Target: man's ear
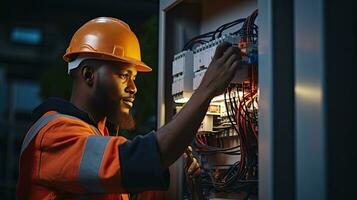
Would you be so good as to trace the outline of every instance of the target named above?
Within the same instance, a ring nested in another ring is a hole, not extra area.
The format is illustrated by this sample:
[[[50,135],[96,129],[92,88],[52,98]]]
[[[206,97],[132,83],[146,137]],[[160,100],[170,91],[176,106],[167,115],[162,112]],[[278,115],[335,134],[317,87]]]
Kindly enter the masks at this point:
[[[91,87],[92,85],[93,87],[94,81],[94,70],[93,66],[89,65],[85,65],[82,67],[81,74],[81,75],[86,84]]]

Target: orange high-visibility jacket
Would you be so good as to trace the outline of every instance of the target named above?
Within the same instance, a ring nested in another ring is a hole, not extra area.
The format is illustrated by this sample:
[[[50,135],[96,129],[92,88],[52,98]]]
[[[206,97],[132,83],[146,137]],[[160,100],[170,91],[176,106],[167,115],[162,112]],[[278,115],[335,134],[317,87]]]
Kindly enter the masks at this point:
[[[168,189],[169,179],[168,170],[161,170],[159,150],[156,137],[153,132],[143,136],[138,136],[131,141],[127,140],[123,137],[115,137],[109,136],[108,129],[103,125],[97,125],[87,114],[68,102],[59,99],[51,98],[35,109],[34,113],[36,120],[26,135],[22,144],[20,160],[20,171],[17,189],[18,200],[61,199],[119,200],[134,199],[140,200],[163,199],[163,190]]]

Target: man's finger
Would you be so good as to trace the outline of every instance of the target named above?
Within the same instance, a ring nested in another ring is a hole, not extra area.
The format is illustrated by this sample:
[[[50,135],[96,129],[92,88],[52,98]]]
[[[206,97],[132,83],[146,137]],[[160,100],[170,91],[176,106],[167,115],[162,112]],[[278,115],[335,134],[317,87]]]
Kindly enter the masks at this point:
[[[184,153],[183,155],[185,163],[185,167],[186,169],[192,164],[193,160],[187,153]]]
[[[221,57],[228,47],[232,45],[231,44],[227,42],[225,42],[217,46],[216,51],[215,49],[215,53],[213,59],[217,59]]]
[[[187,146],[189,147],[185,150],[188,152],[192,154],[192,147],[191,146]]]
[[[231,66],[235,60],[236,61],[238,58],[239,57],[235,54],[232,54],[228,59],[226,62],[227,66],[231,67]]]
[[[199,165],[196,158],[193,158],[193,162],[191,164],[188,169],[188,174],[190,175],[196,170],[199,168]]]
[[[230,56],[236,52],[236,50],[237,52],[236,47],[229,47],[224,53],[221,58],[223,61],[224,62],[226,62]]]
[[[235,47],[231,46],[230,47],[226,49],[226,50],[223,54],[221,58],[224,62],[225,61],[233,54],[234,54],[235,50]]]
[[[232,73],[239,69],[241,66],[240,61],[239,60],[235,60],[230,67],[228,71]]]

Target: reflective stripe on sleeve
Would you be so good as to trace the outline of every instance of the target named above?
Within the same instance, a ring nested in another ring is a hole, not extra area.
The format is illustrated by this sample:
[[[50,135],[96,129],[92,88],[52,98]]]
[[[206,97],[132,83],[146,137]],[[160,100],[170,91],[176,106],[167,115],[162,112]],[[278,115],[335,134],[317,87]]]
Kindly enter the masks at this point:
[[[100,136],[88,136],[84,152],[80,163],[79,174],[79,180],[81,184],[86,190],[89,193],[106,193],[103,187],[99,176],[99,172],[103,157],[106,147],[109,141],[110,137]]]
[[[52,120],[59,117],[66,117],[74,119],[79,119],[77,118],[72,116],[61,114],[48,114],[50,115],[45,115],[40,118],[31,128],[26,135],[23,141],[21,148],[21,155],[23,152],[27,147],[40,130]]]

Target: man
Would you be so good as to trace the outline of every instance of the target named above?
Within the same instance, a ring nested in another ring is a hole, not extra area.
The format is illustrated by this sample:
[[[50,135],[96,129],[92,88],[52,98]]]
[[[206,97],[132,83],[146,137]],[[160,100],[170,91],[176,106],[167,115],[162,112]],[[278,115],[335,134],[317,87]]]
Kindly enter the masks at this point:
[[[144,136],[137,136],[131,142],[120,136],[114,137],[110,136],[106,127],[107,121],[123,129],[132,129],[134,125],[130,112],[137,90],[135,83],[137,72],[148,72],[152,70],[141,61],[139,44],[135,35],[124,22],[113,18],[101,17],[92,20],[83,25],[73,36],[64,58],[68,63],[69,73],[73,80],[73,86],[70,102],[57,99],[50,99],[34,110],[35,122],[27,134],[22,145],[20,163],[20,172],[17,193],[19,199],[141,199],[162,199],[162,193],[149,191],[167,190],[169,182],[168,167],[178,158],[182,155],[194,136],[204,116],[210,101],[213,97],[223,92],[233,76],[239,65],[240,57],[239,49],[231,46],[226,43],[218,47],[212,62],[199,87],[182,110],[165,126]]]

